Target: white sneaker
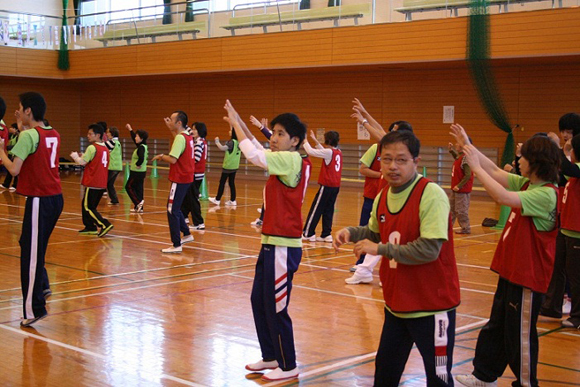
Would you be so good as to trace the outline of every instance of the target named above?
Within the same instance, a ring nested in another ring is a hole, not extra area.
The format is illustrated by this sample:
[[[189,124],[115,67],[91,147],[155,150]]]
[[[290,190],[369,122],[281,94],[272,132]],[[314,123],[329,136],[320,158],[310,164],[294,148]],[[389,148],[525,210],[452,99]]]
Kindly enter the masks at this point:
[[[497,386],[497,381],[493,382],[485,382],[480,380],[470,373],[469,375],[456,375],[455,378],[456,381],[465,386],[472,387],[493,387]]]
[[[185,218],[185,223],[188,224],[190,223],[189,218]]]
[[[257,212],[261,214],[262,212],[262,208],[257,208]]]
[[[182,251],[182,246],[174,247],[175,246],[171,246],[168,248],[162,249],[161,252],[164,253],[181,253]]]
[[[263,223],[263,221],[261,219],[257,218],[256,220],[250,223],[252,226],[261,227]]]
[[[571,310],[571,306],[572,306],[570,301],[567,296],[566,298],[565,296],[562,309],[562,313],[568,315],[570,314]]]
[[[0,184],[0,189],[5,189],[8,187],[6,187],[2,184]]]
[[[182,245],[186,243],[193,242],[194,240],[194,239],[193,235],[189,234],[191,235],[183,236],[185,237],[181,238],[181,243]]]
[[[139,202],[135,208],[135,212],[139,213],[143,213],[143,209],[144,201],[143,199],[140,203]]]
[[[218,206],[220,205],[220,200],[216,200],[215,197],[209,197],[208,200],[212,203]]]
[[[190,229],[193,230],[205,230],[205,225],[203,222],[202,224],[189,226]]]
[[[321,242],[332,243],[333,241],[332,235],[328,235],[328,236],[323,238],[321,237],[316,237],[316,241],[319,242]]]
[[[315,237],[317,236],[313,235],[309,237],[308,237],[304,235],[302,235],[302,240],[305,241],[315,242],[317,238]]]
[[[237,206],[237,202],[235,200],[233,201],[229,200],[231,201],[226,201],[225,205],[228,206]]]
[[[372,275],[367,276],[359,275],[359,274],[355,272],[353,276],[346,279],[345,278],[345,283],[350,285],[354,285],[362,283],[367,284],[372,283],[373,279]]]
[[[270,370],[278,368],[278,362],[275,360],[271,361],[267,361],[261,360],[255,363],[245,365],[245,369],[254,372],[260,372],[266,370]]]
[[[299,374],[299,370],[298,367],[288,371],[284,371],[280,368],[279,367],[274,370],[262,376],[261,380],[272,381],[283,380],[295,378],[298,378]]]
[[[16,188],[15,187],[11,187],[10,186],[9,191],[14,192],[12,191],[16,191]]]

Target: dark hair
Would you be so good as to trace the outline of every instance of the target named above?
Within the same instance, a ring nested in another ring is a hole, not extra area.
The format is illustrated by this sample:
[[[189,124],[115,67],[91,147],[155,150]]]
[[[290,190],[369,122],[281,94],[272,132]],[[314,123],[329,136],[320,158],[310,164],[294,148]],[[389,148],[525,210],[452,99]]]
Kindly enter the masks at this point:
[[[105,131],[105,130],[101,125],[97,123],[93,123],[88,126],[88,129],[93,131],[94,134],[99,135],[102,140],[102,138]]]
[[[521,151],[522,156],[528,161],[530,169],[530,174],[533,173],[540,179],[547,182],[554,182],[558,181],[558,177],[560,165],[560,151],[557,145],[552,140],[545,136],[533,136],[523,144]]]
[[[40,93],[34,92],[27,92],[19,95],[20,103],[24,109],[30,108],[32,112],[32,115],[35,121],[43,121],[46,110],[46,103],[44,97]]]
[[[389,132],[393,131],[394,127],[397,126],[397,130],[406,130],[412,132],[413,132],[413,130],[412,126],[409,122],[405,121],[393,121],[395,122],[391,123],[388,129],[388,133]]]
[[[142,139],[141,144],[146,144],[146,141],[148,137],[148,132],[142,129],[140,129],[136,131],[136,135],[140,135],[138,136]]]
[[[272,129],[277,124],[281,125],[289,135],[290,138],[297,137],[299,141],[296,147],[298,149],[304,140],[306,133],[307,127],[300,119],[296,114],[290,113],[284,113],[279,115],[272,120],[270,124]]]
[[[340,136],[338,132],[334,131],[327,131],[329,132],[325,132],[324,136],[325,144],[333,147],[337,147],[340,139]]]
[[[17,133],[20,133],[20,131],[18,127],[17,123],[13,123],[9,126],[14,129],[15,129]]]
[[[174,113],[177,113],[177,121],[182,123],[183,128],[186,128],[187,126],[188,121],[188,117],[186,113],[180,110],[176,110],[178,111],[174,111]]]
[[[576,162],[580,162],[580,135],[577,135],[573,137],[571,141],[572,149],[573,150],[576,161]]]
[[[576,113],[567,113],[560,117],[559,122],[559,131],[561,132],[565,130],[573,130],[573,136],[580,134],[580,115]]]
[[[108,128],[110,132],[113,137],[119,137],[119,131],[117,127],[116,126],[112,126]]]
[[[5,102],[3,98],[1,96],[0,98],[0,119],[3,119],[6,112],[7,107]]]
[[[413,158],[419,157],[420,145],[420,141],[411,131],[405,130],[400,131],[398,130],[389,133],[382,138],[379,145],[380,150],[384,149],[385,146],[396,143],[402,143],[407,146],[408,149]]]
[[[100,121],[96,123],[100,125],[101,125],[104,129],[106,133],[106,130],[108,127],[107,123],[103,121]]]
[[[204,122],[194,122],[192,125],[196,130],[198,132],[198,136],[202,138],[205,138],[207,135],[207,128]]]
[[[50,123],[46,118],[42,120],[44,127],[50,127]]]
[[[231,127],[231,139],[234,140],[238,140],[236,131],[235,131],[234,127]]]

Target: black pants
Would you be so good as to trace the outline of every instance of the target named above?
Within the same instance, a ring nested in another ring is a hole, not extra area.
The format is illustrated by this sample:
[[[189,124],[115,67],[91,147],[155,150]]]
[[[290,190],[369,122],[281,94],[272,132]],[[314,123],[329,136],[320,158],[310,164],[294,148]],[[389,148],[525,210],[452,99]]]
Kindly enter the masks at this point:
[[[488,322],[482,329],[478,337],[475,354],[473,375],[484,382],[494,382],[502,375],[508,365],[517,379],[511,386],[538,386],[537,374],[538,352],[539,348],[536,324],[542,300],[542,295],[500,278],[494,297],[490,318]]]
[[[417,318],[401,318],[395,316],[385,308],[385,319],[376,358],[374,387],[393,387],[398,386],[412,347],[416,345],[422,357],[427,379],[427,386],[454,386],[451,374],[451,368],[453,364],[453,351],[455,338],[456,310],[441,312],[434,315]]]
[[[566,289],[566,279],[570,284],[569,296],[572,300],[572,308],[570,317],[580,325],[580,239],[565,236],[560,230],[557,237],[554,269],[550,284],[541,309],[542,314],[558,318],[562,317],[563,296]]]
[[[203,217],[201,213],[201,209],[199,199],[200,188],[203,180],[194,180],[185,196],[181,209],[185,218],[187,218],[191,212],[193,223],[196,226],[204,223]]]
[[[320,236],[323,238],[331,235],[332,229],[332,224],[336,199],[339,192],[339,187],[329,187],[321,185],[313,201],[307,218],[304,227],[303,234],[309,237],[315,234],[316,228],[321,217],[322,217],[322,232]]]
[[[105,189],[102,189],[85,187],[85,191],[82,203],[82,218],[85,229],[95,231],[99,228],[107,228],[111,223],[98,212],[97,208]]]
[[[170,236],[174,247],[181,246],[181,236],[180,232],[183,232],[184,236],[191,235],[182,212],[181,207],[184,198],[189,188],[192,183],[177,183],[171,182],[170,192],[167,205],[167,214],[170,231]]]
[[[19,242],[21,249],[21,281],[23,300],[23,314],[25,320],[46,315],[46,304],[43,291],[49,288],[49,281],[45,266],[45,256],[50,236],[63,209],[63,195],[59,195],[44,197],[27,197],[26,202],[21,235]]]
[[[230,191],[230,200],[235,202],[236,198],[236,194],[235,181],[236,172],[229,172],[231,173],[222,172],[219,185],[218,191],[215,199],[219,201],[224,193],[225,184],[227,179],[229,185]]]
[[[116,190],[114,184],[117,178],[117,177],[121,171],[119,171],[109,170],[108,173],[107,190],[110,201],[115,204],[119,203],[119,202]]]
[[[143,200],[144,184],[144,180],[146,176],[146,171],[141,172],[135,171],[130,171],[129,179],[126,184],[125,189],[135,207]]]

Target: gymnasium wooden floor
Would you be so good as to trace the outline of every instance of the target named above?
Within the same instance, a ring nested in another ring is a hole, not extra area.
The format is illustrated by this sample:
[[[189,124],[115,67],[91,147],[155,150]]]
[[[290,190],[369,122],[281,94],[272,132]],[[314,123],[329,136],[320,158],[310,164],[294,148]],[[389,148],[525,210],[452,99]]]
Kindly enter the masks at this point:
[[[255,261],[260,247],[260,233],[248,224],[258,216],[263,180],[237,178],[238,204],[236,209],[208,207],[208,202],[202,202],[207,227],[205,232],[194,232],[196,242],[186,245],[182,255],[164,255],[159,250],[170,245],[165,208],[168,186],[167,178],[146,179],[145,212],[142,216],[131,213],[128,197],[122,193],[120,207],[110,207],[103,199],[99,210],[116,225],[107,237],[79,236],[76,232],[82,228],[80,210],[80,174],[62,175],[66,206],[51,239],[46,261],[53,294],[48,303],[49,316],[29,329],[19,327],[22,304],[19,275],[19,239],[24,198],[6,190],[0,193],[0,222],[3,228],[0,257],[0,386],[243,386],[264,385],[257,374],[247,374],[243,365],[261,358],[249,301]],[[327,243],[306,243],[301,266],[295,277],[290,312],[294,322],[297,356],[301,372],[300,380],[266,385],[339,386],[372,386],[374,357],[384,317],[382,296],[377,275],[372,285],[346,285],[344,281],[354,261],[349,245],[336,254]],[[473,234],[456,238],[455,243],[463,301],[458,310],[454,370],[454,374],[471,372],[477,333],[488,317],[497,276],[488,269],[500,233],[480,226],[483,217],[497,217],[499,211],[495,204],[481,196],[473,199],[470,212]],[[542,386],[580,386],[580,332],[560,327],[559,320],[541,318],[539,379]],[[334,230],[357,223],[361,204],[360,187],[343,187],[338,197]],[[401,382],[405,386],[425,386],[421,358],[414,348]],[[514,378],[509,368],[499,382],[500,386],[509,386]],[[311,185],[303,211],[307,212],[318,186]],[[218,174],[209,174],[210,195],[215,195]]]

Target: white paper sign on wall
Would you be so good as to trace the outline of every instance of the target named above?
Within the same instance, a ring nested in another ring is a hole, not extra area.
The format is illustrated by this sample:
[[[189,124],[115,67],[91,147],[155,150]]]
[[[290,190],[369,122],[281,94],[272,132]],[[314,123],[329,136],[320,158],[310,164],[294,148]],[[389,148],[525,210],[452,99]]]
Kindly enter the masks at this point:
[[[443,109],[443,123],[449,123],[451,124],[455,122],[454,119],[454,106],[444,106]]]

